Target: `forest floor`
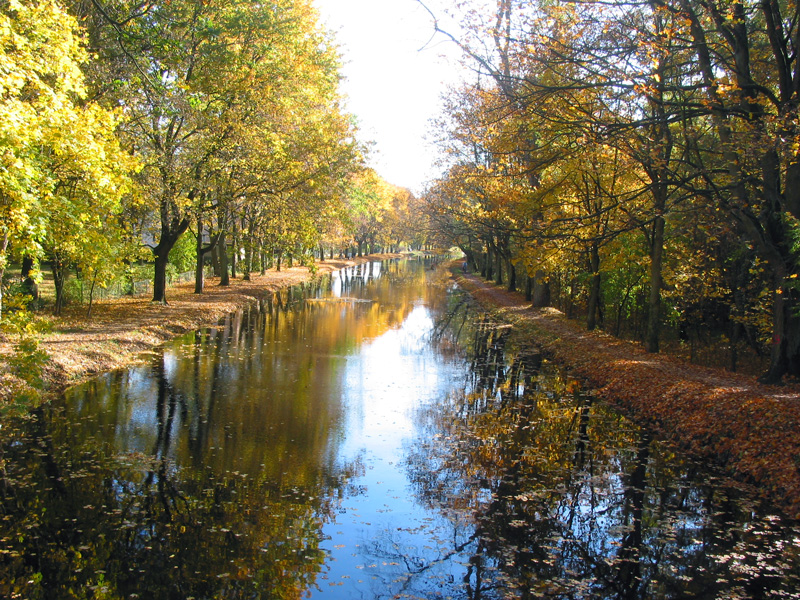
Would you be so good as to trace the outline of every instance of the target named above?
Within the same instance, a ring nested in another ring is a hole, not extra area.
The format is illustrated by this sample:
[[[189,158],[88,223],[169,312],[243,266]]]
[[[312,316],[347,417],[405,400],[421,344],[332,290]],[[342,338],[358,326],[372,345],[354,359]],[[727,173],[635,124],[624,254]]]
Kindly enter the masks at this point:
[[[567,319],[555,308],[534,309],[522,294],[509,291],[472,275],[454,274],[455,281],[486,308],[495,311],[500,319],[531,330],[531,336],[547,355],[564,366],[605,401],[640,423],[657,431],[696,457],[713,464],[754,489],[793,518],[800,519],[800,386],[793,384],[777,386],[759,384],[754,377],[740,375],[723,370],[692,365],[669,355],[646,353],[640,344],[615,338],[602,332],[587,332],[580,323]]]
[[[308,267],[296,266],[279,271],[269,270],[264,275],[252,274],[250,280],[233,278],[230,286],[220,287],[218,278],[207,278],[202,294],[194,294],[194,282],[177,284],[167,288],[167,305],[151,302],[149,295],[126,297],[94,303],[91,317],[86,316],[87,306],[78,304],[65,306],[60,317],[44,316],[50,330],[42,335],[39,346],[50,356],[44,374],[44,384],[49,394],[56,394],[69,386],[77,384],[98,374],[139,363],[164,342],[177,336],[204,327],[214,325],[227,315],[266,297],[277,290],[311,280],[314,276]],[[9,371],[8,360],[12,353],[12,339],[0,333],[0,407],[6,405],[20,388],[20,381]],[[316,263],[316,274],[321,275],[364,262],[402,256],[398,254],[374,254],[369,256],[350,259],[332,259]]]

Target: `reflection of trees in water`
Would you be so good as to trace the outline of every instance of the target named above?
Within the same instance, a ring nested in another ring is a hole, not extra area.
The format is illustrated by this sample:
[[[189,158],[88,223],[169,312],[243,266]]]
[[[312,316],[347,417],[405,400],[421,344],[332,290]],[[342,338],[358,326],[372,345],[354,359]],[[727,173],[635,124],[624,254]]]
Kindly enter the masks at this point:
[[[229,316],[216,328],[194,334],[187,343],[154,360],[150,371],[120,372],[88,386],[86,397],[77,404],[77,423],[70,426],[58,411],[44,411],[35,419],[0,430],[8,468],[1,485],[0,508],[5,519],[0,522],[0,596],[32,598],[128,597],[131,593],[141,598],[300,598],[313,583],[326,557],[319,547],[322,523],[330,519],[337,503],[347,492],[347,480],[364,465],[338,465],[332,445],[339,441],[340,407],[323,405],[302,376],[310,367],[304,363],[290,367],[263,351],[265,338],[301,345],[295,313],[274,305],[272,311],[254,308]],[[263,401],[252,391],[270,393],[263,374],[271,368],[285,375],[292,406]],[[140,447],[146,454],[124,454],[115,458],[104,441],[107,432]],[[319,291],[312,285],[290,293],[283,306]],[[146,405],[130,407],[127,392],[134,390],[148,398]],[[271,430],[260,435],[238,435],[231,425],[232,421],[244,428]],[[229,415],[221,395],[226,395],[241,412]],[[131,413],[147,422],[139,426]],[[297,423],[288,418],[299,413]]]
[[[459,311],[467,309],[456,301],[438,335],[457,331],[474,342],[470,351],[473,378],[465,391],[419,411],[420,437],[411,444],[408,468],[419,501],[446,516],[456,511],[474,523],[473,543],[464,548],[461,595],[468,598],[513,597],[594,598],[763,597],[766,591],[793,596],[800,580],[800,553],[796,542],[787,561],[782,537],[798,535],[774,520],[753,517],[752,506],[732,501],[729,489],[716,488],[699,478],[696,467],[601,405],[551,368],[543,368],[541,358],[510,329],[482,318],[468,322]],[[749,565],[745,570],[731,566],[738,552]],[[738,573],[749,572],[737,581]]]
[[[89,385],[68,419],[56,408],[39,411],[31,420],[5,424],[0,431],[0,447],[6,468],[0,477],[0,596],[29,598],[123,598],[133,594],[143,598],[239,598],[264,597],[299,598],[315,579],[326,556],[319,548],[321,524],[330,518],[337,501],[351,491],[346,481],[364,466],[357,460],[351,465],[336,464],[332,444],[337,443],[340,412],[335,406],[323,406],[303,377],[310,364],[288,365],[263,351],[265,340],[304,346],[302,335],[320,334],[319,346],[329,343],[321,330],[306,331],[297,311],[306,310],[302,300],[317,297],[332,285],[327,277],[267,297],[263,304],[226,317],[218,327],[197,333],[153,362],[151,370],[119,371]],[[268,387],[263,374],[271,369],[282,374],[294,404],[290,408],[252,396]],[[369,265],[347,276],[346,292],[355,294],[367,285],[377,285],[378,266]],[[407,314],[411,300],[393,298],[386,319],[387,327]],[[230,423],[239,421],[244,428],[271,430],[263,435],[238,435]],[[114,439],[141,451],[114,456]],[[242,412],[231,416],[222,396],[233,399]],[[130,404],[130,391],[146,398],[142,404]],[[289,422],[290,410],[301,414],[299,423]]]
[[[309,469],[300,469],[277,483],[262,477],[190,467],[178,468],[168,459],[181,404],[187,401],[165,381],[158,389],[156,407],[158,430],[152,456],[135,455],[109,456],[102,442],[81,437],[78,430],[65,426],[61,416],[44,411],[30,421],[3,428],[3,447],[7,464],[0,500],[0,596],[11,598],[126,598],[135,593],[141,598],[235,598],[266,597],[299,598],[315,578],[325,558],[319,546],[321,523],[331,516],[333,502],[349,474],[341,471],[338,480],[327,474],[314,480],[308,477]]]
[[[227,316],[218,327],[197,332],[155,360],[150,370],[120,371],[87,386],[84,396],[71,405],[69,420],[55,408],[41,411],[35,419],[0,428],[0,444],[7,469],[0,482],[0,596],[31,598],[211,598],[300,598],[314,582],[326,558],[320,547],[321,529],[343,497],[356,492],[347,481],[365,468],[359,458],[344,466],[337,461],[335,447],[340,441],[341,407],[327,403],[309,382],[314,370],[320,382],[334,382],[342,361],[314,361],[314,355],[344,355],[349,345],[367,336],[366,311],[380,310],[378,331],[398,325],[413,308],[414,291],[390,287],[391,281],[406,278],[425,279],[423,266],[406,274],[395,264],[385,263],[380,266],[367,264],[344,273],[344,293],[358,298],[368,285],[377,291],[379,302],[364,302],[335,323],[348,328],[351,339],[343,342],[339,330],[328,331],[315,316],[322,308],[306,301],[330,290],[331,278],[322,278],[272,295],[259,305]],[[140,450],[115,456],[113,445]],[[284,353],[267,351],[267,344],[277,344]],[[291,402],[279,401],[277,386]],[[314,352],[303,351],[313,339]]]

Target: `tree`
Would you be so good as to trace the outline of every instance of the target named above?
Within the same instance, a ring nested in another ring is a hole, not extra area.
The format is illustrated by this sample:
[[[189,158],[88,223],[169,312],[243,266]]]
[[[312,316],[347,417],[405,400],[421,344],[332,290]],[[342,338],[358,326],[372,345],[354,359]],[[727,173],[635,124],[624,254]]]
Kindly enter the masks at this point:
[[[75,266],[89,274],[94,285],[113,276],[116,264],[126,255],[119,228],[112,226],[121,209],[121,199],[131,191],[130,173],[134,172],[135,162],[128,154],[121,151],[114,130],[114,118],[100,107],[90,105],[76,114],[69,127],[70,137],[69,143],[56,145],[44,157],[53,182],[50,200],[47,206],[47,228],[42,234],[39,242],[46,256],[50,259],[56,291],[55,313],[60,314],[64,301],[64,285],[70,267]]]
[[[793,283],[799,275],[795,245],[799,200],[796,182],[800,170],[797,116],[798,60],[793,30],[798,8],[776,2],[661,0],[646,2],[533,3],[499,0],[491,11],[483,2],[465,3],[460,40],[451,35],[480,73],[478,83],[470,88],[470,109],[455,109],[453,136],[464,149],[474,148],[488,166],[503,165],[504,182],[527,176],[535,193],[528,195],[528,217],[516,235],[518,256],[531,256],[557,225],[564,249],[577,250],[588,230],[579,221],[594,212],[575,212],[576,184],[583,185],[583,200],[594,201],[602,194],[601,174],[614,171],[614,162],[623,152],[631,175],[618,196],[603,203],[621,213],[603,238],[639,229],[648,249],[649,291],[645,345],[649,351],[658,351],[661,323],[678,308],[667,249],[684,256],[704,250],[698,239],[679,230],[693,225],[691,218],[709,218],[708,206],[718,211],[713,220],[729,219],[754,250],[771,280],[768,292],[773,297],[771,363],[765,378],[775,382],[785,373],[800,373],[800,320],[793,309],[800,296]],[[586,145],[613,149],[617,158],[597,162],[591,173],[579,165]],[[588,304],[593,315],[598,297],[598,248],[587,248],[592,283]],[[486,195],[488,188],[472,185],[469,192],[508,199],[508,191]],[[526,213],[498,206],[498,214],[508,219]],[[471,231],[481,238],[476,221]],[[458,168],[474,163],[462,159]],[[708,221],[710,228],[725,225]]]
[[[52,249],[88,243],[92,221],[113,211],[126,187],[125,171],[132,163],[119,153],[113,135],[115,120],[111,114],[87,99],[81,64],[88,59],[77,22],[56,0],[37,0],[23,3],[12,0],[0,5],[1,68],[0,81],[0,136],[3,140],[0,175],[0,279],[7,263],[10,245],[18,252],[41,257],[43,243]],[[100,202],[98,213],[94,212],[93,202]]]
[[[123,126],[126,142],[144,161],[140,181],[149,196],[156,220],[153,249],[155,264],[153,301],[165,302],[166,269],[169,251],[189,226],[201,198],[209,198],[204,186],[213,185],[211,178],[244,178],[244,182],[232,180],[227,187],[255,199],[264,191],[254,173],[262,164],[238,162],[266,156],[266,151],[243,156],[236,148],[260,135],[258,146],[272,147],[280,158],[282,148],[294,146],[321,120],[315,116],[334,106],[331,94],[338,84],[335,56],[318,29],[315,12],[306,0],[282,0],[268,5],[250,0],[195,2],[181,0],[162,4],[105,5],[95,0],[89,11],[94,28],[92,37],[113,67],[98,71],[95,87],[125,107],[126,120]],[[299,132],[288,130],[289,139],[278,137],[282,124],[307,123]],[[313,177],[313,169],[305,169],[301,178],[307,181]],[[225,248],[224,227],[219,227],[220,243]],[[223,211],[229,200],[222,198],[217,204]],[[298,187],[298,168],[290,173]]]
[[[350,225],[353,239],[357,246],[357,255],[361,256],[372,251],[376,240],[385,220],[390,212],[393,190],[393,186],[384,180],[372,169],[364,169],[351,180],[348,195]]]
[[[797,41],[791,30],[800,15],[797,5],[768,0],[749,4],[740,0],[700,2],[681,0],[675,3],[657,3],[660,8],[683,19],[696,63],[695,75],[704,95],[703,112],[710,117],[719,140],[723,171],[707,173],[707,179],[719,207],[734,219],[771,271],[772,321],[771,363],[764,379],[771,382],[779,381],[785,373],[800,374],[800,319],[795,315],[799,295],[791,283],[800,271],[793,242],[800,213],[800,134],[797,117],[800,74]]]

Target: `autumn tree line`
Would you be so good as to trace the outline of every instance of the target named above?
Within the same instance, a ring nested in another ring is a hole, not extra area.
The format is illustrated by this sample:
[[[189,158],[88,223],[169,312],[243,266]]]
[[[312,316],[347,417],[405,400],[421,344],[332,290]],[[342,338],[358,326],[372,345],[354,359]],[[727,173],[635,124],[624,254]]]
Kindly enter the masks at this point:
[[[267,3],[243,0],[0,0],[0,279],[12,262],[23,265],[23,276],[34,275],[42,260],[52,267],[58,313],[64,301],[64,285],[71,272],[101,287],[142,261],[152,262],[153,301],[166,302],[167,271],[177,252],[196,261],[197,293],[203,290],[203,264],[211,258],[224,286],[238,273],[245,277],[287,259],[305,261],[315,253],[370,250],[425,243],[414,220],[420,212],[410,191],[392,186],[365,166],[365,149],[358,139],[354,118],[343,110],[339,87],[339,56],[333,39],[321,26],[310,0],[275,0]]]
[[[800,212],[800,130],[797,119],[800,96],[800,16],[797,3],[780,0],[656,0],[628,1],[470,0],[462,4],[458,30],[438,30],[460,46],[475,77],[452,94],[439,131],[450,158],[445,175],[431,187],[427,201],[443,243],[459,245],[474,269],[513,288],[524,285],[539,304],[551,303],[571,313],[582,309],[588,330],[602,325],[608,332],[640,338],[649,352],[657,352],[668,333],[673,339],[704,327],[719,331],[730,348],[730,366],[736,368],[736,349],[746,344],[767,356],[766,382],[800,374],[800,328],[797,243]]]

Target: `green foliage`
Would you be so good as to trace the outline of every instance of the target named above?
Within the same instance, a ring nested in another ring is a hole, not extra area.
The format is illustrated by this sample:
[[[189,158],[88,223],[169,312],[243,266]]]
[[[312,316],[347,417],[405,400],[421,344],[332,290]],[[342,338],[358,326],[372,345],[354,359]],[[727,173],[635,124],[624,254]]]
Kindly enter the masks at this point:
[[[799,219],[787,213],[782,216],[791,241],[791,250],[795,257],[800,256],[800,219]],[[786,287],[796,292],[800,292],[800,273],[796,272],[788,274],[786,281]],[[794,307],[795,314],[800,315],[800,304]]]
[[[116,119],[113,113],[84,99],[86,92],[80,66],[88,57],[82,45],[82,33],[76,20],[66,12],[61,4],[53,0],[33,0],[29,2],[11,1],[0,6],[0,88],[4,89],[0,103],[0,136],[3,148],[0,158],[0,232],[17,251],[40,257],[44,248],[54,248],[65,255],[99,256],[97,243],[107,236],[84,234],[87,230],[107,229],[107,209],[114,206],[126,189],[125,171],[132,166],[130,157],[120,152],[114,133]]]
[[[13,404],[0,407],[0,412],[23,412],[39,403],[45,390],[43,371],[49,359],[48,354],[39,347],[39,336],[48,330],[48,324],[41,318],[29,311],[27,307],[31,300],[30,296],[13,294],[6,297],[7,309],[0,324],[4,333],[13,339],[13,353],[6,363],[11,374],[16,380],[11,383],[15,389],[13,395]]]
[[[174,269],[176,273],[183,273],[193,270],[195,266],[197,257],[196,244],[194,237],[190,235],[184,234],[177,241],[169,253],[169,263]]]

